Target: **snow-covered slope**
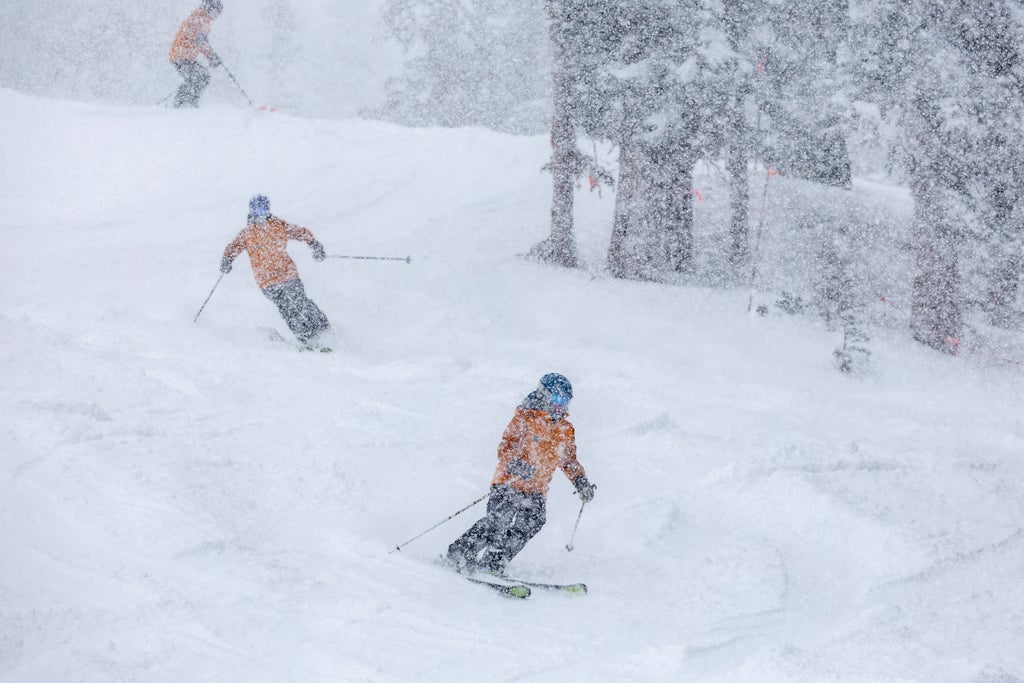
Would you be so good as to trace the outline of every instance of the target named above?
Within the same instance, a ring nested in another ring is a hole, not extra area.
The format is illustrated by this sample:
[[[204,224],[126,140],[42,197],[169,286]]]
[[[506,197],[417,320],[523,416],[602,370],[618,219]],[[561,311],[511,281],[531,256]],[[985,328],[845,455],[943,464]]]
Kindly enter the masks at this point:
[[[34,99],[0,90],[3,205],[0,292],[0,679],[14,681],[1012,681],[1024,679],[1024,390],[1020,371],[982,367],[920,349],[898,332],[873,330],[873,373],[851,380],[830,366],[834,337],[808,318],[747,315],[746,292],[614,281],[595,269],[565,272],[516,257],[545,235],[550,179],[540,172],[548,141],[472,130],[412,130],[361,121],[313,121],[214,107],[194,112],[108,107]],[[564,551],[578,508],[568,482],[555,478],[546,527],[513,564],[516,573],[533,578],[586,580],[592,592],[582,599],[539,594],[524,602],[509,602],[430,563],[483,509],[476,507],[397,553],[388,551],[486,492],[498,439],[516,404],[547,371],[564,372],[577,388],[572,410],[582,460],[599,492],[583,514],[572,554]],[[412,255],[413,263],[331,260],[316,264],[300,243],[291,247],[309,292],[338,328],[341,343],[332,355],[302,353],[268,340],[259,327],[285,328],[253,282],[244,256],[220,284],[196,325],[191,320],[216,281],[221,250],[244,223],[247,198],[258,191],[270,195],[276,214],[312,229],[331,254]],[[580,194],[581,241],[588,263],[599,262],[612,200]]]
[[[248,2],[226,2],[224,11],[211,26],[210,42],[231,72],[214,68],[203,103],[238,104],[246,102],[232,75],[256,103],[307,116],[343,117],[382,104],[385,84],[402,63],[401,47],[393,40],[382,18],[387,0],[362,0],[340,3],[335,0],[256,0]],[[181,23],[200,2],[191,0],[36,0],[30,3],[0,3],[0,86],[41,95],[101,101],[122,104],[150,104],[167,100],[183,81],[168,59],[171,43]]]

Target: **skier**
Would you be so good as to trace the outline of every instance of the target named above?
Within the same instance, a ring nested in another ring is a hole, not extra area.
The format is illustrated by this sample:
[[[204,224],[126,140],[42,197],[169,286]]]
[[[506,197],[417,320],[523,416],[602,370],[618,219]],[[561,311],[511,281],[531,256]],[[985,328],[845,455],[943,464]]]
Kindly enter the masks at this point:
[[[174,106],[178,108],[187,107],[197,107],[201,95],[210,81],[209,70],[198,61],[200,53],[206,57],[211,67],[218,67],[222,62],[209,44],[208,37],[211,22],[222,12],[222,0],[203,0],[202,5],[194,10],[181,25],[173,41],[170,51],[169,59],[184,79],[174,98]]]
[[[276,306],[292,332],[307,349],[329,350],[323,343],[330,330],[330,324],[323,312],[306,295],[295,264],[288,254],[286,247],[289,239],[304,241],[312,248],[314,260],[323,261],[326,256],[323,246],[308,229],[290,224],[270,214],[269,200],[266,196],[256,195],[250,200],[247,225],[225,249],[220,268],[225,275],[231,271],[233,261],[243,250],[247,251],[257,284],[263,292]]]
[[[456,570],[463,573],[480,570],[501,574],[507,565],[546,522],[546,497],[555,468],[561,468],[585,504],[593,499],[596,487],[588,481],[584,468],[577,460],[574,428],[567,419],[569,402],[573,395],[570,381],[561,374],[549,373],[542,377],[538,386],[517,408],[498,445],[498,463],[491,485],[486,515],[448,547],[447,559]]]

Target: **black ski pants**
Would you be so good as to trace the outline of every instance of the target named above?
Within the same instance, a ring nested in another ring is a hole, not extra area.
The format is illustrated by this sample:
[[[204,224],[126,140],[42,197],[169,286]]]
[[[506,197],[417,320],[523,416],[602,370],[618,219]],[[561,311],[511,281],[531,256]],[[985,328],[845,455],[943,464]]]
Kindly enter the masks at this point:
[[[269,285],[263,288],[263,292],[277,307],[282,317],[292,332],[301,343],[306,344],[322,333],[330,329],[330,323],[324,314],[313,301],[306,296],[303,285],[300,279],[296,278],[276,285]]]
[[[198,107],[200,97],[210,81],[210,75],[208,69],[195,60],[177,60],[172,63],[184,79],[184,81],[177,91],[174,100],[174,106],[179,108],[188,107]]]
[[[525,546],[528,541],[539,532],[546,522],[546,502],[543,494],[528,494],[508,485],[496,485],[491,487],[486,516],[478,521],[458,539],[449,546],[448,557],[457,567],[482,568],[493,571],[502,572],[507,565]]]

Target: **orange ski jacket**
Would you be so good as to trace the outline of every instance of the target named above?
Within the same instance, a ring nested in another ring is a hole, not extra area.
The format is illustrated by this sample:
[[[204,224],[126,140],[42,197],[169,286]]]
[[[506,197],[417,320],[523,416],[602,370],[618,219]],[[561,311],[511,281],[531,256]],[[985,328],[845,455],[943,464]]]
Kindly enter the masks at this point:
[[[569,480],[574,481],[587,473],[577,460],[574,427],[565,419],[554,421],[546,411],[518,407],[504,433],[498,448],[498,464],[491,485],[507,484],[525,493],[547,495],[552,477],[557,468],[561,468]],[[508,472],[508,468],[514,459],[519,459],[537,469],[531,478],[523,479]]]
[[[248,252],[256,281],[260,289],[299,277],[296,265],[287,253],[287,243],[289,239],[301,241],[311,245],[315,241],[315,237],[308,229],[290,224],[271,215],[264,224],[251,222],[226,246],[224,256],[233,261],[243,250]]]
[[[172,43],[169,58],[171,62],[182,60],[195,60],[201,53],[209,59],[214,58],[214,53],[208,42],[208,36],[213,17],[201,8],[196,8],[181,25]]]

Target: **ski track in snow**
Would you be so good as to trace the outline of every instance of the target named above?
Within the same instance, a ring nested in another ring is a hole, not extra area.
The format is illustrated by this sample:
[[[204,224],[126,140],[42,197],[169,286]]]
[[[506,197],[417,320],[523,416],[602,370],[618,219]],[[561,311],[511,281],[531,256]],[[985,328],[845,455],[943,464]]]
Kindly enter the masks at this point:
[[[829,365],[835,339],[808,318],[747,316],[745,291],[613,281],[599,270],[568,272],[515,257],[547,234],[549,178],[540,172],[548,141],[472,130],[410,130],[374,122],[302,120],[215,107],[193,113],[40,100],[0,89],[7,120],[0,131],[5,195],[0,415],[0,681],[678,681],[1024,681],[1024,477],[1021,373],[935,355],[884,329],[873,335],[873,374],[844,378]],[[555,476],[545,528],[513,564],[523,579],[586,581],[591,592],[582,599],[539,593],[525,602],[505,600],[431,563],[483,510],[483,503],[395,554],[389,550],[484,493],[493,470],[495,447],[514,407],[543,372],[567,373],[578,390],[572,409],[583,463],[599,491],[582,516],[573,554],[563,550],[579,508],[568,483]],[[221,282],[196,325],[191,320],[215,281],[221,250],[242,226],[249,194],[268,193],[278,214],[313,231],[331,253],[413,256],[413,263],[314,262],[301,244],[289,246],[309,291],[337,327],[335,354],[308,354],[270,340],[260,327],[288,331],[253,283],[245,256]],[[599,263],[613,200],[579,193],[580,240],[587,263]]]

